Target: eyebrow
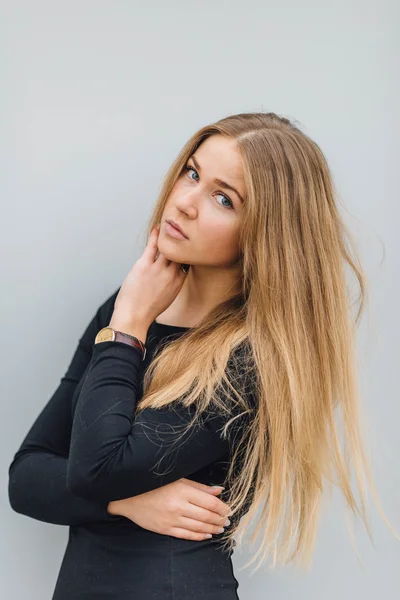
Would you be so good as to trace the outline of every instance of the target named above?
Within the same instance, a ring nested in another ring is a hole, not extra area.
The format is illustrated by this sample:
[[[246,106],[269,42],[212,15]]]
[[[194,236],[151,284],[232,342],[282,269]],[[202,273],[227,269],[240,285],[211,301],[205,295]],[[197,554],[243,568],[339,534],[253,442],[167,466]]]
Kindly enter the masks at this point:
[[[232,191],[236,193],[242,203],[244,203],[244,199],[243,198],[237,190],[232,186],[222,180],[218,178],[215,178],[214,181],[218,185],[225,189],[231,190]],[[188,160],[192,159],[195,166],[198,170],[200,173],[201,169],[201,168],[194,155],[192,155]]]

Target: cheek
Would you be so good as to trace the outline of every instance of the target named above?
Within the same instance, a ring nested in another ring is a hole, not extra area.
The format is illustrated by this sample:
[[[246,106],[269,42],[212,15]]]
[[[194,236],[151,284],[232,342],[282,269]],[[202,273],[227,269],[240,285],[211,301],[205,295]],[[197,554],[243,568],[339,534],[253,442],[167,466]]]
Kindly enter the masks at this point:
[[[207,257],[224,258],[230,259],[238,253],[238,238],[239,232],[236,224],[222,221],[218,222],[210,220],[201,230],[201,234],[198,239],[201,243],[202,250]]]

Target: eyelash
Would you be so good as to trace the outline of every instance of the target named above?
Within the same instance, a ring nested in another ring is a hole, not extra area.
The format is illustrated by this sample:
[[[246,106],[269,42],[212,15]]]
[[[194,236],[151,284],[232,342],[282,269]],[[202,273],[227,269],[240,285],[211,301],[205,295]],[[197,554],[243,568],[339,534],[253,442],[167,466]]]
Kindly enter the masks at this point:
[[[224,194],[220,192],[218,192],[218,195],[222,195],[226,200],[228,200],[231,206],[230,207],[230,209],[233,209],[234,207],[232,202],[229,197],[228,197]],[[198,173],[195,168],[192,167],[188,165],[186,165],[185,168],[186,172],[190,170],[194,171],[198,176]],[[229,207],[224,206],[220,205],[224,208],[229,208]]]

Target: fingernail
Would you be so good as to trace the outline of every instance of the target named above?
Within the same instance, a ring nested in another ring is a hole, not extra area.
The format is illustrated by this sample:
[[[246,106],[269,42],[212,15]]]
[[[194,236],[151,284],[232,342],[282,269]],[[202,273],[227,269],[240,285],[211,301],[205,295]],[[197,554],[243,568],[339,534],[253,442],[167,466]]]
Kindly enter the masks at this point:
[[[211,487],[216,488],[225,489],[225,487],[216,485],[212,485]]]
[[[224,526],[229,526],[231,523],[232,522],[228,519],[227,519],[224,524]]]

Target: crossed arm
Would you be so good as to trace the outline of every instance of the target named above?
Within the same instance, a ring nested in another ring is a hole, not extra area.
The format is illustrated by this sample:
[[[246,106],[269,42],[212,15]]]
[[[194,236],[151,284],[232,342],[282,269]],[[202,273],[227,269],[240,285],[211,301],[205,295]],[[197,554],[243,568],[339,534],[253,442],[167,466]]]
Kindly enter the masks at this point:
[[[88,499],[98,499],[104,502],[138,495],[185,477],[229,454],[229,442],[218,433],[224,424],[222,416],[210,414],[182,436],[182,432],[194,415],[194,406],[186,407],[176,402],[160,409],[144,409],[135,416],[139,385],[142,374],[142,356],[140,350],[121,342],[103,342],[93,346],[91,362],[77,402],[73,423],[67,477],[67,486],[73,493]]]
[[[91,500],[77,496],[69,490],[66,483],[72,420],[72,402],[79,383],[84,376],[91,358],[91,350],[97,331],[110,320],[119,288],[100,307],[86,328],[78,343],[69,365],[57,388],[32,425],[14,456],[8,470],[9,475],[8,492],[10,505],[17,513],[48,523],[63,525],[76,525],[96,521],[119,521],[122,517],[112,515],[107,512],[107,503],[95,498]]]
[[[12,508],[17,512],[45,522],[64,525],[72,525],[101,520],[114,521],[123,518],[107,513],[108,502],[137,495],[189,475],[225,455],[228,449],[228,442],[218,433],[224,424],[221,417],[210,418],[179,441],[172,453],[168,452],[182,427],[192,418],[194,409],[173,403],[162,410],[144,409],[134,420],[134,413],[137,400],[138,380],[141,375],[141,355],[134,348],[117,342],[106,342],[94,345],[95,336],[99,330],[110,322],[119,288],[98,310],[81,337],[68,368],[58,387],[28,432],[9,467],[9,498]],[[166,465],[171,458],[173,467],[165,474]],[[74,412],[73,405],[77,395],[78,401]]]

